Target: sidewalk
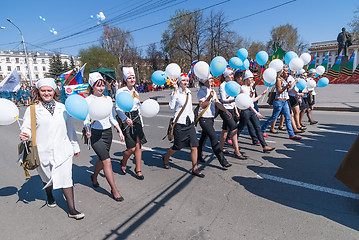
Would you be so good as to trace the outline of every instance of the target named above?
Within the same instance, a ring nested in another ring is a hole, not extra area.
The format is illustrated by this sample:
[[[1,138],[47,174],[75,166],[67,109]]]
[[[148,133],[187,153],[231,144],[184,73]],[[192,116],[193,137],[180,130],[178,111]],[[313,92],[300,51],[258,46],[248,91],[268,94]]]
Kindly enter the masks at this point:
[[[316,92],[317,94],[315,99],[316,103],[315,106],[315,110],[332,111],[342,111],[359,112],[359,84],[333,84],[323,88],[316,88]],[[155,92],[141,93],[140,96],[141,101],[151,98],[153,98],[157,100],[159,104],[164,105],[168,104],[172,90],[164,90]],[[197,96],[198,88],[191,88],[192,96],[193,100],[193,104],[198,104]],[[264,108],[271,108],[266,102],[267,98],[266,96],[264,100],[259,100],[259,107]],[[257,86],[257,92],[260,93],[266,89],[265,85]],[[215,89],[218,95],[218,88]]]

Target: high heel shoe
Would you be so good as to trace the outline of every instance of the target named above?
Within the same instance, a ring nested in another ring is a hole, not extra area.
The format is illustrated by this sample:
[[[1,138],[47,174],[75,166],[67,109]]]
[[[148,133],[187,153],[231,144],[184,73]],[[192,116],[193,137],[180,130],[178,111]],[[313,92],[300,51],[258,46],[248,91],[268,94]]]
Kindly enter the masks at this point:
[[[162,159],[164,166],[165,169],[170,169],[171,168],[169,164],[170,163],[166,164],[165,162],[165,158],[166,157],[162,156]]]
[[[244,154],[240,155],[234,154],[237,159],[244,160],[248,159],[248,157],[243,155]]]
[[[89,176],[91,177],[92,186],[95,188],[98,188],[100,186],[98,182],[96,183],[94,183],[94,175]]]
[[[112,190],[111,189],[112,198],[116,201],[121,202],[125,199],[121,196],[119,197],[115,197]]]
[[[205,177],[205,175],[197,170],[198,171],[193,171],[192,169],[191,174],[198,177],[203,178]]]
[[[263,153],[268,153],[274,150],[276,148],[266,148],[268,149],[263,148]]]
[[[140,171],[135,170],[136,176],[137,179],[140,180],[144,180],[144,175],[142,174],[143,175],[138,175],[138,173],[142,173],[140,169]]]
[[[122,164],[122,160],[121,163],[121,169],[120,169],[123,175],[126,175],[127,171],[126,170],[126,164],[124,167]]]

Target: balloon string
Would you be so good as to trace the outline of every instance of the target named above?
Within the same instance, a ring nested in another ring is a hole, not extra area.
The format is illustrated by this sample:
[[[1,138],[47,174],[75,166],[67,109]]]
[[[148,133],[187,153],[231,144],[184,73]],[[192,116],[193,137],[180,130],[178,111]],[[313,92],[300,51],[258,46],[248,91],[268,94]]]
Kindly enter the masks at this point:
[[[137,116],[132,120],[130,116],[130,119],[133,121],[137,119],[139,116],[140,115]],[[127,125],[123,130],[124,131],[131,125]],[[132,135],[133,133],[133,128],[132,130]],[[131,128],[132,128],[132,127],[131,126]]]
[[[261,105],[263,101],[265,97],[265,96],[261,99]],[[268,86],[266,90],[268,91],[269,87]]]

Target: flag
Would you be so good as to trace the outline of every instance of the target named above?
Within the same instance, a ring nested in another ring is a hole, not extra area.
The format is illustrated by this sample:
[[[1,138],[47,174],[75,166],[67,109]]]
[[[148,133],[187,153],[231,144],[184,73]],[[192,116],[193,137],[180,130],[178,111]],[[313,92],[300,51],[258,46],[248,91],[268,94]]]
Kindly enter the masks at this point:
[[[338,77],[336,82],[334,83],[340,84],[344,84],[348,83],[347,80],[351,77],[353,70],[354,59],[356,58],[357,51],[355,51],[351,56],[348,62],[345,66],[341,71]]]
[[[328,72],[327,77],[329,79],[329,83],[331,84],[335,83],[339,74],[341,62],[341,57],[343,56],[339,55],[336,59],[334,64]]]
[[[69,85],[75,85],[82,84],[83,82],[83,77],[84,69],[87,63],[86,62],[76,75],[72,78],[68,84]]]
[[[70,95],[79,94],[87,93],[87,92],[89,85],[87,82],[86,84],[72,85],[68,86],[64,86],[66,95]]]
[[[309,66],[308,65],[308,70],[311,69],[315,69],[316,61],[316,54],[312,59],[312,60]]]
[[[269,60],[272,61],[274,59],[279,59],[283,60],[284,56],[285,56],[285,52],[279,44],[275,42],[272,47],[272,51],[269,51],[274,53],[270,54]]]
[[[358,64],[355,70],[352,74],[351,77],[346,81],[349,83],[354,83],[359,84],[359,66]]]
[[[58,76],[59,80],[64,84],[70,76],[74,70],[75,69],[73,69],[68,71],[64,73],[63,73]]]
[[[322,67],[323,65],[326,70],[325,72],[327,72],[328,68],[328,62],[329,54],[329,50],[323,61],[321,65]]]
[[[1,81],[0,86],[0,91],[5,91],[14,92],[20,89],[20,78],[18,74],[17,69],[15,68],[10,75],[3,80]]]

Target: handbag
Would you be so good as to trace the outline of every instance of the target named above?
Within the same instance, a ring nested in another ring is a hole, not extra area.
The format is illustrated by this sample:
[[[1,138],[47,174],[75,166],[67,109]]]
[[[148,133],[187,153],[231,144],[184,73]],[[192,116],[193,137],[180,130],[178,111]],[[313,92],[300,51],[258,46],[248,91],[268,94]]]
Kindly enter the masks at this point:
[[[308,107],[312,105],[313,101],[313,97],[312,93],[308,93],[307,96],[307,101],[309,105]]]
[[[273,90],[275,90],[275,85],[268,94],[268,97],[267,102],[269,105],[273,105],[273,102],[275,98],[276,94],[277,93]]]
[[[174,137],[173,133],[174,131],[174,127],[177,122],[179,119],[179,118],[183,112],[188,102],[188,92],[187,94],[185,104],[183,106],[181,110],[177,116],[174,122],[173,123],[173,118],[170,119],[169,125],[167,131],[167,135],[162,139],[163,141],[166,137],[167,136],[169,141],[172,141]]]
[[[30,106],[30,110],[31,130],[32,140],[25,142],[23,142],[18,145],[18,150],[19,160],[21,163],[20,167],[21,165],[23,168],[26,179],[30,179],[31,177],[28,171],[29,170],[33,170],[40,166],[40,161],[38,153],[37,145],[36,140],[36,122],[35,109],[35,105],[33,104],[31,105]],[[26,143],[26,148],[25,146]]]

